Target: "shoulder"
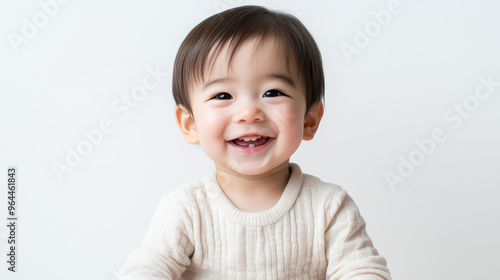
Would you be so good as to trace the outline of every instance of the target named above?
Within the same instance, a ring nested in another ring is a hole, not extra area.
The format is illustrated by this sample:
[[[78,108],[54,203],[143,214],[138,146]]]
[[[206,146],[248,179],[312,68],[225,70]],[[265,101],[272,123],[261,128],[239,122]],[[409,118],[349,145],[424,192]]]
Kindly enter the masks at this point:
[[[313,194],[318,197],[318,198],[326,208],[332,209],[333,208],[339,209],[343,205],[347,203],[353,203],[351,198],[348,193],[343,187],[339,185],[334,183],[328,182],[322,180],[316,176],[307,173],[303,173],[303,186],[302,188],[304,192],[310,192],[312,196]]]
[[[194,205],[205,199],[206,199],[206,189],[203,180],[195,180],[188,183],[183,184],[172,191],[162,196],[160,204],[169,204],[174,203],[178,205],[178,206],[182,206],[186,209],[191,209],[193,205]]]
[[[352,198],[344,188],[336,184],[324,181],[315,176],[307,174],[304,174],[303,185],[303,190],[311,193],[311,196],[316,196],[318,210],[325,214],[325,220],[328,224],[327,228],[332,227],[336,222],[340,227],[344,227],[348,224],[352,223],[357,226],[361,226],[364,224],[364,220],[357,206]]]
[[[154,223],[162,224],[163,226],[171,229],[176,228],[181,229],[185,228],[189,232],[193,232],[193,227],[192,223],[194,218],[197,217],[197,212],[198,208],[202,208],[205,201],[204,196],[205,190],[204,185],[202,180],[198,180],[185,184],[184,184],[170,192],[161,196],[160,201],[157,206],[153,219]]]
[[[316,176],[307,173],[303,173],[303,189],[307,191],[311,191],[316,192],[322,196],[326,197],[335,198],[339,198],[343,197],[346,193],[345,189],[339,185],[334,183],[328,182],[322,180]]]

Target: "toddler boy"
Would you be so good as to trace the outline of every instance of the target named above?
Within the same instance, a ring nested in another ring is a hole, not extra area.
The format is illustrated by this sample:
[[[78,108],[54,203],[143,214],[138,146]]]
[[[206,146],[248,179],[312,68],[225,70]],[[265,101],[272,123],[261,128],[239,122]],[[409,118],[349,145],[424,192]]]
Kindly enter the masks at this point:
[[[365,222],[351,197],[340,186],[322,181],[316,177],[302,172],[298,164],[288,162],[302,141],[313,139],[323,115],[324,83],[321,55],[314,39],[298,19],[286,13],[271,11],[259,6],[242,6],[225,11],[210,17],[195,27],[188,35],[180,47],[175,62],[173,76],[173,92],[176,103],[175,116],[182,135],[189,144],[198,144],[214,163],[215,170],[202,179],[184,185],[163,197],[155,213],[141,247],[131,252],[117,279],[294,279],[387,280],[391,279],[385,258],[379,255],[365,229]]]

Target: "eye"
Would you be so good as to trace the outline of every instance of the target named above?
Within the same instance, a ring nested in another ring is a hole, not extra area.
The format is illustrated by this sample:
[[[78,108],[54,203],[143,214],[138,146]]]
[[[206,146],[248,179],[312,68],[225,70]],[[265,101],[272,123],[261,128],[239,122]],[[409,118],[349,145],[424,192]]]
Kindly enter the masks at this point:
[[[285,94],[277,90],[273,89],[274,90],[268,90],[268,91],[264,93],[263,97],[273,97],[282,95],[284,96]]]
[[[220,92],[222,93],[219,93],[213,96],[211,99],[216,99],[223,100],[232,99],[232,96],[229,94],[224,92]]]

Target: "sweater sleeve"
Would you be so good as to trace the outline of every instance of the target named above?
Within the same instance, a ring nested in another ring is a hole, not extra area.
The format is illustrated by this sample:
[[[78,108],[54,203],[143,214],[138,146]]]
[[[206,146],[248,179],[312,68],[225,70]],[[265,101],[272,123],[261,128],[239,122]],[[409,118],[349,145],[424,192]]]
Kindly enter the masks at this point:
[[[391,280],[391,276],[387,266],[386,259],[378,254],[366,232],[366,224],[353,200],[344,189],[340,189],[335,195],[330,198],[326,211],[329,222],[325,234],[325,241],[327,261],[327,279],[332,280]]]
[[[190,236],[192,236],[192,227],[189,216],[186,209],[181,202],[178,197],[172,194],[168,194],[161,199],[151,221],[150,227],[142,241],[142,245],[138,248],[130,252],[124,266],[122,267],[117,276],[117,280],[140,280],[181,279],[182,274],[190,263],[190,258],[194,251]]]

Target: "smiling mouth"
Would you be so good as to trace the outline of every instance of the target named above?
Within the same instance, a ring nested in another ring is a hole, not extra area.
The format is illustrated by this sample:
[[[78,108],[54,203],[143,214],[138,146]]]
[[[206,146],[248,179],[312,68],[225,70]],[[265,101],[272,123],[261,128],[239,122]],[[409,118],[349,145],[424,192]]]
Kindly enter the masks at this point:
[[[271,137],[259,136],[255,136],[257,137],[250,137],[238,138],[228,141],[238,146],[243,147],[251,148],[260,146],[264,145],[273,138]]]

